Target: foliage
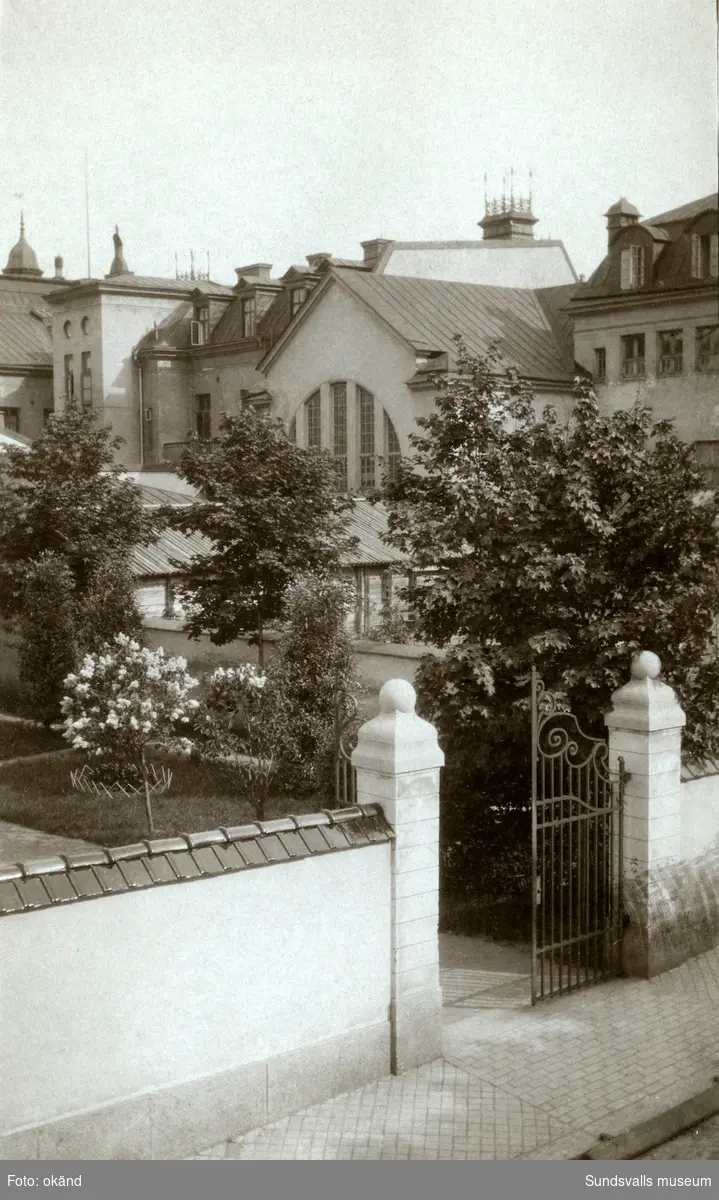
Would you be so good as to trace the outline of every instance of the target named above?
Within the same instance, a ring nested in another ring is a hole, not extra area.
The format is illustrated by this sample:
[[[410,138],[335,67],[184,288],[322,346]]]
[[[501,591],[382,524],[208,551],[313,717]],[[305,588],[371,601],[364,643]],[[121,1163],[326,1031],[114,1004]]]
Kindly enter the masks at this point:
[[[195,557],[178,591],[188,613],[186,627],[192,638],[207,630],[213,643],[222,645],[246,633],[258,644],[260,668],[264,665],[264,629],[284,617],[287,590],[301,573],[330,573],[338,571],[342,554],[352,544],[345,531],[344,515],[351,502],[336,491],[336,470],[330,454],[300,448],[288,439],[281,421],[260,417],[249,407],[238,414],[223,417],[220,437],[208,442],[196,441],[183,456],[179,470],[182,477],[199,490],[203,498],[190,508],[173,509],[163,514],[175,528],[204,535],[211,541],[211,549]]]
[[[143,510],[139,492],[132,481],[122,478],[122,468],[114,462],[114,453],[123,440],[112,436],[111,428],[97,425],[97,412],[82,407],[76,400],[69,400],[63,412],[51,416],[41,435],[28,447],[11,447],[2,452],[0,466],[0,590],[3,615],[13,615],[20,610],[28,565],[50,552],[64,559],[72,576],[78,603],[82,603],[94,582],[97,587],[99,562],[126,564],[133,546],[151,539],[155,523]]]
[[[19,629],[21,636],[19,658],[21,688],[24,707],[38,719],[48,724],[57,717],[63,692],[63,679],[74,668],[76,656],[74,586],[68,564],[57,554],[47,553],[28,565],[19,621]]]
[[[406,618],[404,609],[399,604],[390,604],[383,613],[381,621],[370,629],[362,638],[371,642],[386,644],[406,644],[413,641],[412,627]]]
[[[196,721],[198,735],[198,750],[202,758],[225,767],[239,778],[241,791],[247,796],[258,819],[263,819],[271,786],[277,774],[283,745],[286,711],[282,696],[268,683],[268,677],[251,664],[243,664],[235,668],[217,668],[206,680],[207,687]]]
[[[348,737],[352,734],[347,706],[360,690],[350,637],[346,630],[346,617],[352,602],[352,585],[336,578],[304,576],[287,591],[288,618],[277,647],[277,656],[271,670],[274,690],[282,693],[288,702],[283,757],[286,772],[295,784],[328,790],[334,786],[335,722],[336,703],[340,705],[339,717]]]
[[[101,777],[109,783],[118,781],[135,785],[146,781],[145,750],[150,743],[161,743],[167,748],[188,752],[193,744],[177,730],[189,723],[198,702],[189,698],[189,693],[198,683],[188,675],[184,658],[165,658],[163,649],[149,650],[123,634],[118,634],[101,652],[86,655],[80,669],[66,678],[62,710],[64,717],[64,736],[72,746],[94,760]],[[152,815],[146,786],[148,819],[152,830]]]
[[[34,706],[35,714],[49,720],[59,715],[52,705],[62,694],[62,681],[82,653],[96,650],[117,632],[139,637],[141,625],[129,564],[131,549],[151,537],[155,525],[143,510],[139,492],[133,482],[121,478],[122,469],[112,459],[121,439],[113,437],[110,427],[97,426],[97,414],[71,399],[63,413],[52,416],[39,438],[29,447],[9,448],[0,460],[0,610],[5,617],[19,619],[24,646],[21,652],[26,696]],[[56,578],[57,612],[51,612],[50,591],[53,572]],[[36,585],[42,594],[33,596]]]
[[[632,654],[646,648],[660,654],[665,679],[675,688],[691,719],[685,743],[689,754],[703,756],[719,752],[719,665],[705,661],[715,613],[719,612],[719,547],[717,539],[717,500],[707,492],[691,448],[679,440],[668,421],[656,422],[646,405],[602,415],[588,382],[577,381],[571,418],[564,422],[551,405],[539,413],[529,390],[513,371],[499,376],[497,353],[475,358],[458,339],[457,372],[439,380],[435,412],[418,422],[422,431],[413,437],[414,463],[403,462],[385,488],[392,542],[410,556],[413,568],[442,568],[411,596],[420,639],[446,649],[443,659],[427,661],[417,678],[425,714],[437,723],[448,757],[447,788],[452,787],[458,810],[473,796],[475,813],[497,803],[519,811],[528,795],[529,673],[534,663],[548,688],[570,705],[588,731],[601,734],[612,691],[627,681]]]

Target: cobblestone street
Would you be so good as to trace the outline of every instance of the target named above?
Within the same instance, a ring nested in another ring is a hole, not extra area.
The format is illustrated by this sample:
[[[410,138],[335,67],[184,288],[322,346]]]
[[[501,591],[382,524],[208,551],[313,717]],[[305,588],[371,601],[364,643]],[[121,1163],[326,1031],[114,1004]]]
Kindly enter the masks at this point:
[[[577,1157],[602,1135],[614,1136],[707,1088],[719,1070],[719,949],[715,949],[652,981],[620,979],[530,1008],[527,976],[459,968],[444,971],[445,1015],[444,1057],[431,1064],[342,1095],[205,1150],[199,1157],[245,1159],[559,1159]],[[672,1157],[715,1157],[719,1127],[716,1122],[671,1144],[691,1146],[694,1154],[672,1153]]]

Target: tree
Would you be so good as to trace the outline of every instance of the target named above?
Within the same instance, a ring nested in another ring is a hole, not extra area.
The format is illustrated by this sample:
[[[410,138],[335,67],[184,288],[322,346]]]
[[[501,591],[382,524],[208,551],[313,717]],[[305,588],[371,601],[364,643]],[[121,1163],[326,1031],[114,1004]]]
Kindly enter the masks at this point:
[[[528,676],[534,663],[548,688],[568,703],[588,731],[601,735],[612,691],[626,682],[632,654],[645,647],[660,654],[665,678],[676,689],[688,715],[686,750],[697,756],[719,751],[719,666],[706,655],[719,605],[719,553],[716,497],[708,493],[690,447],[679,441],[668,422],[655,423],[646,405],[603,416],[588,382],[577,381],[572,417],[564,423],[551,405],[538,414],[529,390],[513,371],[499,377],[496,353],[472,357],[459,339],[456,373],[438,381],[437,406],[413,439],[414,463],[404,463],[384,488],[392,541],[409,556],[415,569],[438,567],[440,573],[410,596],[416,615],[415,634],[447,652],[422,667],[418,682],[425,712],[437,722],[447,753],[449,786],[465,814],[505,803],[516,811],[528,796]]]
[[[172,509],[164,515],[176,529],[204,535],[212,543],[207,552],[196,555],[179,589],[188,613],[186,628],[192,638],[208,630],[213,643],[221,645],[247,633],[258,646],[259,667],[264,665],[264,629],[283,616],[288,586],[302,573],[329,574],[339,570],[342,553],[351,544],[344,527],[344,515],[351,502],[337,493],[337,475],[330,454],[302,449],[288,440],[281,421],[264,418],[247,408],[238,415],[223,417],[220,437],[208,442],[195,442],[182,457],[179,474],[200,491],[202,499],[190,508]]]
[[[97,424],[97,413],[70,399],[64,411],[51,417],[42,433],[31,446],[5,449],[0,464],[0,577],[3,614],[11,616],[19,611],[28,565],[48,551],[63,558],[71,573],[79,604],[83,602],[93,583],[102,584],[98,563],[113,562],[115,571],[127,564],[133,546],[150,541],[155,529],[154,519],[143,510],[139,490],[131,480],[122,478],[122,468],[114,462],[114,453],[123,440],[112,435],[111,427]]]
[[[273,691],[287,699],[288,710],[285,718],[283,756],[286,770],[292,780],[308,786],[328,786],[328,779],[334,780],[334,724],[337,711],[344,721],[356,709],[354,702],[359,692],[359,681],[350,638],[346,630],[346,619],[351,600],[351,585],[337,578],[303,577],[292,586],[287,597],[287,620],[277,647],[277,654],[271,668]]]
[[[144,512],[139,491],[114,462],[114,452],[123,440],[113,436],[110,428],[97,425],[97,414],[71,399],[63,413],[52,416],[39,438],[30,447],[9,448],[0,460],[0,612],[9,619],[20,617],[25,647],[23,654],[23,674],[27,698],[34,696],[47,720],[56,715],[48,710],[49,697],[61,695],[62,678],[75,665],[66,661],[71,647],[76,654],[94,650],[119,631],[138,636],[141,625],[128,558],[134,546],[152,539],[155,521]],[[55,627],[62,620],[67,626],[63,649],[53,653],[41,648],[47,638],[30,613],[45,605],[47,621]],[[64,578],[66,589],[56,615],[50,614],[47,598]],[[36,584],[42,591],[35,599],[31,593]]]
[[[66,562],[58,555],[47,553],[29,565],[26,574],[20,621],[20,681],[24,702],[37,719],[49,725],[59,712],[64,677],[74,668],[76,655],[74,588],[72,576]]]

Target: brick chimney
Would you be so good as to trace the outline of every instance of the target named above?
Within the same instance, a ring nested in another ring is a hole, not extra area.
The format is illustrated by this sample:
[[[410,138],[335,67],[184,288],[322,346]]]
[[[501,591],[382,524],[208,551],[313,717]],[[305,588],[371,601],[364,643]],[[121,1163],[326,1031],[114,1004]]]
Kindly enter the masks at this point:
[[[385,247],[391,244],[390,240],[386,239],[374,239],[360,243],[363,251],[364,264],[372,270],[374,270],[380,258]]]
[[[272,264],[262,263],[257,263],[234,269],[239,280],[242,276],[247,277],[255,278],[262,282],[269,282],[272,268]]]

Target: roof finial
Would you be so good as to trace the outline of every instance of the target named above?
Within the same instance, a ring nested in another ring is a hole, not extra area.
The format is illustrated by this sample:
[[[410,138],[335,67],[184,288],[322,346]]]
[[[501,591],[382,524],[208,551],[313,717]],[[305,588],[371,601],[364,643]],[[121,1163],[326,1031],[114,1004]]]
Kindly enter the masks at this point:
[[[530,167],[529,176],[529,208],[531,213],[532,208],[533,188],[533,172]]]
[[[25,228],[24,223],[24,213],[21,208],[20,219],[20,236],[22,240],[24,237],[24,232]]]
[[[486,171],[484,174],[484,201],[485,215],[487,215],[489,211],[488,202],[487,181],[488,183]]]
[[[502,211],[505,211],[506,207],[506,172],[503,176],[503,184],[502,199],[501,204],[502,202]]]
[[[513,210],[514,206],[514,169],[511,165],[510,172],[510,206]]]

